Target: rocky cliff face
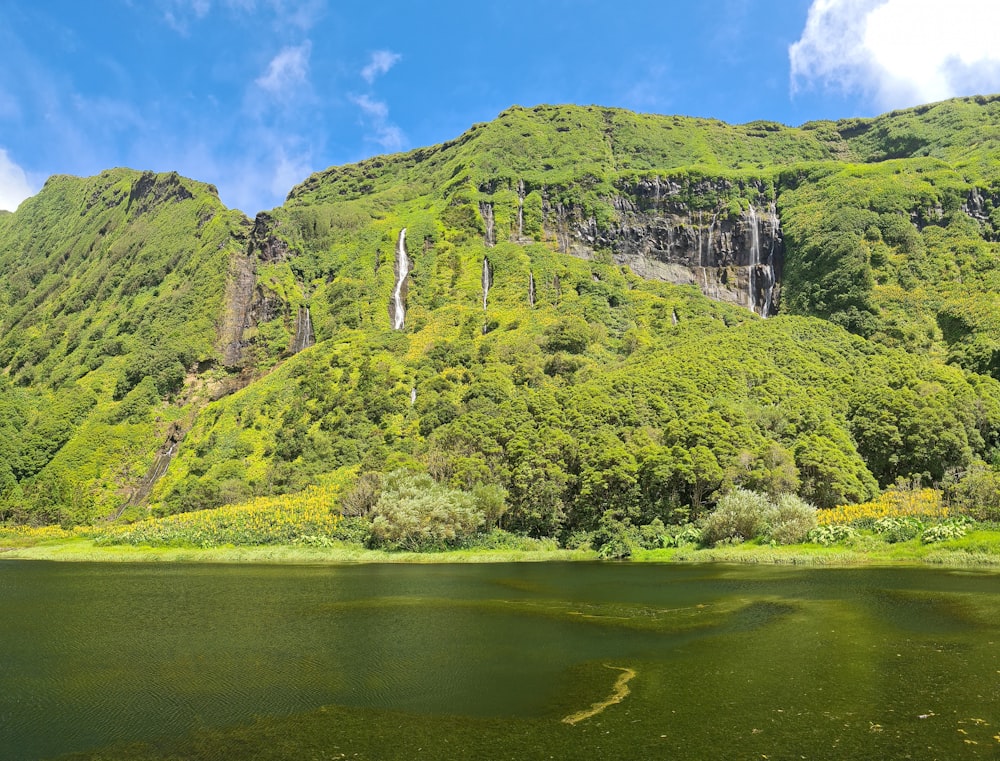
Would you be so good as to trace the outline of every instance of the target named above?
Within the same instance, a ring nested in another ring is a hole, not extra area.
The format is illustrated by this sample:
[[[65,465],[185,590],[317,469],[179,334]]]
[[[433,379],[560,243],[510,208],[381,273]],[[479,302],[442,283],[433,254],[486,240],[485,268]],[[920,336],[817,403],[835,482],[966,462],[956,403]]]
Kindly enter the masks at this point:
[[[287,243],[274,234],[274,220],[266,213],[257,214],[252,231],[248,237],[246,250],[232,260],[226,289],[225,312],[218,338],[224,365],[235,370],[243,365],[245,352],[250,342],[247,334],[259,324],[273,320],[280,312],[282,305],[280,297],[257,283],[257,264],[286,260],[289,256]]]
[[[543,237],[555,241],[561,252],[590,259],[602,251],[610,252],[616,263],[629,266],[638,276],[679,284],[696,284],[709,298],[741,305],[764,317],[776,314],[780,306],[781,272],[785,254],[774,192],[759,181],[740,183],[719,179],[685,183],[660,176],[619,183],[617,194],[608,200],[614,211],[613,220],[600,222],[592,215],[586,215],[580,206],[563,204],[542,189]],[[480,205],[487,232],[487,246],[495,241],[492,208],[487,214]],[[519,242],[526,242],[515,230],[510,237]]]
[[[994,242],[1000,239],[1000,215],[995,211],[1000,208],[1000,193],[996,192],[990,193],[973,186],[961,208],[963,212],[976,221],[984,238],[988,241]],[[944,216],[943,211],[939,206],[933,210],[936,220],[940,220]],[[922,224],[917,226],[922,229]]]

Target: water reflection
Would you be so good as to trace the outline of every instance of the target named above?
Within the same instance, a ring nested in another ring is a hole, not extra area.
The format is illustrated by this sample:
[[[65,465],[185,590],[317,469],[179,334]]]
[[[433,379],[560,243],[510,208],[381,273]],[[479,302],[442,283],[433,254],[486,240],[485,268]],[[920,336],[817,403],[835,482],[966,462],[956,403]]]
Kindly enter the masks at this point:
[[[526,757],[647,757],[696,758],[747,757],[828,754],[833,746],[847,757],[901,758],[930,746],[941,757],[991,758],[1000,748],[998,629],[1000,625],[1000,576],[917,569],[809,569],[608,564],[552,564],[307,567],[170,566],[59,564],[0,561],[0,759],[38,759],[131,741],[193,742],[226,757],[230,733],[343,742],[361,747],[375,727],[388,732],[375,756],[405,758],[410,739],[437,745],[438,758],[465,758],[487,739],[508,755],[527,742]],[[560,721],[614,695],[617,669],[631,672],[628,696],[569,728]],[[409,740],[395,735],[407,726]]]

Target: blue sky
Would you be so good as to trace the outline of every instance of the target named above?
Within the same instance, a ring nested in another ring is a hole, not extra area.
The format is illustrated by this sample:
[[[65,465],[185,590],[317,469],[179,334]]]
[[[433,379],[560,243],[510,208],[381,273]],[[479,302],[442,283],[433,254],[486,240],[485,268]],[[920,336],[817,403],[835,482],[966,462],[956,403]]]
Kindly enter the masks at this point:
[[[637,111],[712,117],[735,123],[766,118],[795,126],[809,120],[874,115],[885,110],[958,95],[1000,91],[1000,48],[991,39],[1000,22],[997,0],[594,0],[509,0],[505,2],[353,0],[0,0],[0,208],[12,209],[54,173],[90,175],[115,166],[177,172],[218,186],[223,202],[251,214],[280,204],[291,187],[314,171],[384,153],[443,142],[514,104],[573,103],[624,107]]]

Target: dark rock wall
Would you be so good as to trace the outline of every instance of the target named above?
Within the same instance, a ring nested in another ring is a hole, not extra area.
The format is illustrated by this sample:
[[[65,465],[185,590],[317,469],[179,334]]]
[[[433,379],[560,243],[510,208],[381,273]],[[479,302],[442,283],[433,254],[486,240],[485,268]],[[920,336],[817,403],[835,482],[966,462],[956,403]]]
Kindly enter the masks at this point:
[[[657,177],[622,185],[619,193],[609,200],[614,210],[614,221],[601,224],[592,216],[585,216],[580,207],[547,200],[543,205],[545,237],[555,241],[560,251],[590,259],[599,251],[610,252],[616,263],[629,266],[638,276],[679,284],[696,284],[710,298],[744,306],[763,316],[774,315],[779,309],[781,273],[784,256],[780,222],[775,199],[761,183],[736,188],[728,181],[701,181],[693,187]]]

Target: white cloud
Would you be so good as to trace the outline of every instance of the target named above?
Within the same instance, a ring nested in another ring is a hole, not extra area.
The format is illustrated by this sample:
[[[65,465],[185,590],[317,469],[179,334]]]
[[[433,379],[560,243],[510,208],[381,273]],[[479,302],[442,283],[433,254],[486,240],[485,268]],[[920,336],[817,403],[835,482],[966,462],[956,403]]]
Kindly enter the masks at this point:
[[[282,25],[288,25],[307,31],[316,25],[327,9],[325,0],[269,0],[276,17]],[[239,2],[242,0],[230,0],[230,2]],[[254,0],[245,0],[252,3]]]
[[[271,162],[270,192],[276,197],[282,198],[289,193],[292,187],[303,181],[312,171],[309,155],[299,155],[289,156],[284,149],[279,149]]]
[[[393,152],[401,150],[406,144],[405,134],[399,127],[389,122],[389,108],[385,102],[374,99],[367,95],[350,96],[351,101],[358,106],[362,114],[362,121],[371,131],[366,139],[377,144],[387,151]]]
[[[371,85],[376,78],[386,73],[401,59],[401,55],[387,50],[380,50],[372,53],[368,64],[362,69],[360,73],[363,79]]]
[[[627,85],[622,86],[618,100],[626,107],[639,111],[664,111],[669,104],[671,91],[675,90],[668,68],[659,62],[646,63],[645,69],[640,76],[630,78]]]
[[[1000,4],[993,0],[949,0],[946,6],[937,0],[813,0],[801,38],[789,48],[792,90],[817,86],[846,93],[862,92],[882,108],[903,107],[954,96],[1000,91],[1000,46],[995,45],[995,30],[1000,27]]]
[[[392,152],[397,152],[401,150],[405,147],[407,141],[404,133],[401,128],[393,124],[386,123],[374,126],[374,134],[369,137],[386,150]]]
[[[406,137],[401,129],[389,121],[389,109],[387,103],[365,94],[358,96],[349,96],[350,100],[359,107],[361,114],[361,121],[370,131],[365,139],[377,144],[387,151],[393,152],[401,150],[406,145]],[[369,63],[360,71],[360,75],[370,86],[380,76],[386,73],[401,59],[401,55],[387,50],[381,50],[371,53]]]
[[[367,95],[352,96],[351,99],[362,111],[366,117],[377,120],[385,120],[388,116],[388,107],[385,102],[376,100]]]
[[[163,11],[163,17],[167,24],[181,34],[187,34],[188,21],[192,16],[196,20],[200,20],[207,16],[211,9],[211,0],[168,0]]]
[[[11,211],[15,211],[20,203],[26,198],[31,196],[34,192],[23,169],[12,161],[5,149],[0,149],[0,209]]]
[[[220,8],[233,14],[241,15],[266,14],[272,16],[275,29],[282,30],[292,26],[305,31],[313,27],[326,10],[326,0],[159,0],[164,21],[180,34],[186,35],[191,21],[198,22],[210,15],[215,8]]]
[[[211,4],[210,0],[173,0],[169,4],[170,7],[180,13],[190,13],[199,19],[203,18],[208,14],[211,9]]]
[[[259,87],[281,100],[286,100],[295,92],[303,87],[307,83],[311,45],[307,40],[303,45],[283,48],[269,63],[266,73],[254,81]]]

